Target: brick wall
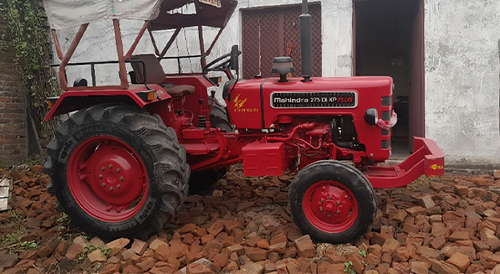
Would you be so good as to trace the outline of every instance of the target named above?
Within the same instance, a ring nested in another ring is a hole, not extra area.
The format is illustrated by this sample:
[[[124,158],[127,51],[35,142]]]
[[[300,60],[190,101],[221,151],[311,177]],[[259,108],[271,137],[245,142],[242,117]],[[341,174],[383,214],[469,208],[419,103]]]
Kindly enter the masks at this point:
[[[26,97],[26,92],[21,86],[18,80],[16,70],[13,66],[13,55],[5,52],[0,55],[0,167],[13,164],[16,164],[28,157],[26,106],[27,102]]]

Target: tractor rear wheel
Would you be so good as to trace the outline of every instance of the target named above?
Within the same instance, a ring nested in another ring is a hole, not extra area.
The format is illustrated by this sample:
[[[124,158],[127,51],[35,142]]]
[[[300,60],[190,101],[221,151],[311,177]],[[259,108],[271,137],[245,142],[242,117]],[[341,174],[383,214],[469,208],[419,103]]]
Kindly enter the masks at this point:
[[[97,235],[104,239],[124,237],[144,238],[163,229],[164,224],[172,220],[188,194],[188,185],[190,170],[186,162],[186,152],[184,147],[179,145],[175,131],[171,128],[166,128],[160,117],[128,105],[103,104],[81,110],[70,116],[58,129],[53,140],[48,146],[48,158],[45,167],[52,180],[48,190],[55,194],[61,209],[68,214],[71,220],[90,234]]]
[[[370,183],[362,173],[354,167],[332,160],[314,162],[302,169],[292,181],[288,201],[289,208],[294,221],[304,234],[309,234],[315,242],[327,242],[335,244],[355,242],[368,232],[375,218],[377,208],[376,195]]]
[[[227,113],[225,107],[221,104],[219,103],[217,99],[213,98],[212,97],[213,102],[213,106],[211,111],[210,114],[210,119],[211,127],[214,128],[219,128],[222,132],[226,132],[230,133],[235,131],[234,130],[228,119]]]

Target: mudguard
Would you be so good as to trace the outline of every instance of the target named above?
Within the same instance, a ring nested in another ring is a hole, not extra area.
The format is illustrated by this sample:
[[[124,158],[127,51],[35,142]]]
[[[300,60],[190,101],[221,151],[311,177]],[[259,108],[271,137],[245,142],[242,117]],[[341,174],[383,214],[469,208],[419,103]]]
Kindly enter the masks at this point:
[[[50,110],[45,117],[45,121],[49,120],[50,118],[94,105],[112,102],[119,103],[123,103],[140,106],[138,107],[143,108],[149,105],[163,101],[169,101],[172,97],[158,85],[150,85],[147,87],[144,85],[132,85],[127,89],[122,89],[115,87],[102,87],[89,89],[88,87],[72,88],[64,93],[59,97],[49,98],[49,104]]]

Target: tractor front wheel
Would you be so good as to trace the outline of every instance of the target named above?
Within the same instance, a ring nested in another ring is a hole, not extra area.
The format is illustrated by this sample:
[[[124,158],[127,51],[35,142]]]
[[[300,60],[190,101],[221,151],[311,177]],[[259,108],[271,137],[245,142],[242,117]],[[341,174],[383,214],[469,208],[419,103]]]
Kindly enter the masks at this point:
[[[187,195],[190,170],[186,162],[186,151],[178,142],[175,131],[166,127],[158,116],[154,116],[141,109],[126,105],[103,104],[81,110],[72,115],[58,129],[53,140],[48,146],[48,158],[45,171],[51,176],[50,192],[55,193],[61,209],[69,215],[70,219],[87,232],[108,239],[123,237],[145,238],[163,228],[164,223],[171,221]]]
[[[360,171],[351,166],[346,165],[337,161],[328,160],[312,163],[301,170],[292,182],[288,199],[288,205],[294,221],[304,234],[309,234],[315,242],[327,242],[335,244],[355,242],[368,232],[375,218],[377,206],[375,193],[370,183]]]

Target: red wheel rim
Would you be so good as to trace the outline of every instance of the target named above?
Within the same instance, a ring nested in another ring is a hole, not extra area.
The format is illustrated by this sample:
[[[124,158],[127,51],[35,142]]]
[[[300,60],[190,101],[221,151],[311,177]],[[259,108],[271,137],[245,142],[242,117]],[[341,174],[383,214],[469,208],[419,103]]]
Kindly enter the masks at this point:
[[[118,222],[126,220],[137,214],[146,201],[149,186],[147,172],[144,165],[133,149],[119,139],[108,136],[97,136],[88,139],[78,145],[74,150],[69,159],[67,173],[69,189],[80,208],[93,217],[106,222]]]
[[[344,185],[334,181],[326,180],[315,183],[310,187],[309,187],[304,195],[302,206],[306,217],[310,223],[318,229],[330,233],[340,233],[350,228],[354,223],[358,216],[358,204],[356,199],[350,190]]]

